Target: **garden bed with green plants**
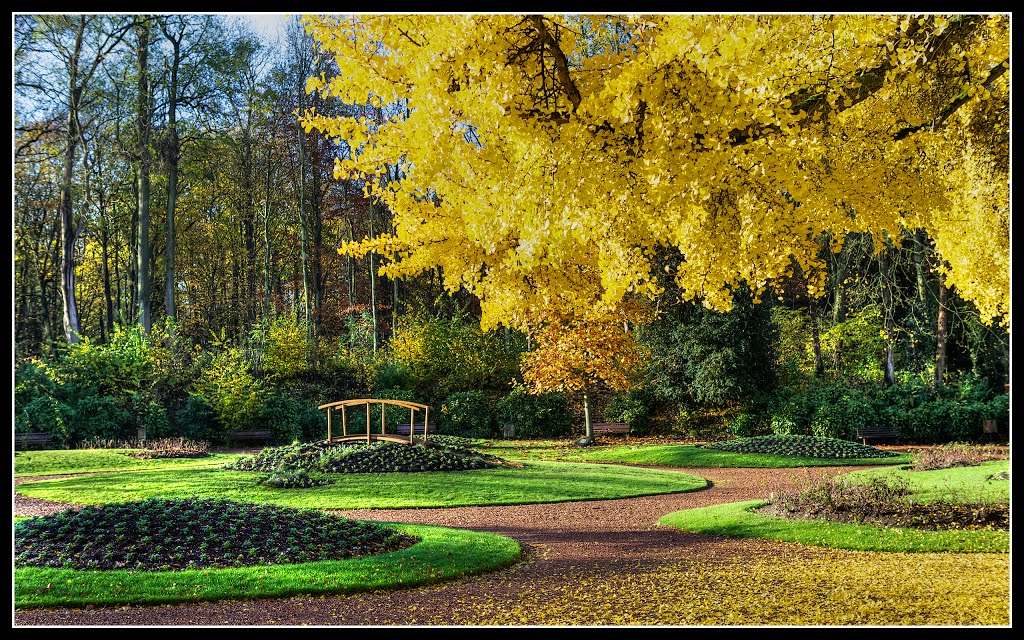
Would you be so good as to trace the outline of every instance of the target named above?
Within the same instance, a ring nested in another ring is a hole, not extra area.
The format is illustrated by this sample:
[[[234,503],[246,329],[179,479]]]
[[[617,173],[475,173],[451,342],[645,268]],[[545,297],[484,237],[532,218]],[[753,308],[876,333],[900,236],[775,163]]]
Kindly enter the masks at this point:
[[[1009,552],[1009,459],[986,460],[980,449],[960,444],[938,448],[938,453],[918,454],[913,465],[852,471],[837,478],[807,478],[795,488],[770,488],[766,498],[675,512],[660,519],[658,523],[693,532],[738,537],[761,538],[841,549],[910,552],[1003,553]]]

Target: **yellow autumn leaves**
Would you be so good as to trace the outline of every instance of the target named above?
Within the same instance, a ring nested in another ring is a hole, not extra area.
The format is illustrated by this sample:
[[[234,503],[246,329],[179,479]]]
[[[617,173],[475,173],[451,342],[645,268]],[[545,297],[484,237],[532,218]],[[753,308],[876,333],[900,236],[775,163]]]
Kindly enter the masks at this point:
[[[745,280],[757,295],[796,263],[808,274],[819,270],[817,237],[863,231],[897,238],[905,229],[924,228],[947,263],[947,280],[989,320],[1008,321],[1008,73],[947,113],[944,109],[962,92],[966,73],[976,82],[1009,57],[1009,16],[781,15],[528,16],[474,15],[364,15],[352,18],[306,16],[307,27],[338,65],[337,76],[311,79],[307,87],[355,104],[380,99],[391,118],[376,128],[354,118],[306,114],[304,124],[350,144],[353,154],[337,163],[337,177],[369,177],[368,190],[394,213],[395,232],[341,249],[352,253],[397,251],[401,259],[384,265],[386,276],[411,276],[440,265],[449,290],[464,287],[481,298],[484,328],[502,324],[530,330],[553,317],[612,317],[626,299],[657,296],[667,275],[652,272],[651,259],[657,250],[681,253],[686,263],[673,277],[686,296],[720,309],[730,308],[732,287]],[[898,138],[901,129],[939,121],[939,126]],[[388,184],[376,178],[396,165],[402,177]]]

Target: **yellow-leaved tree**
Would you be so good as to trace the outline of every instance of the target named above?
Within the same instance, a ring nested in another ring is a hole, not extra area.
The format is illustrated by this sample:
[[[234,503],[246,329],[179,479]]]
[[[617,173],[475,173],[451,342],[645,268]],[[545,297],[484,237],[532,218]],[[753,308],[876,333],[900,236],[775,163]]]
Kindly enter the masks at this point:
[[[591,417],[590,394],[597,385],[602,384],[613,390],[627,390],[630,385],[630,378],[640,365],[643,357],[643,350],[634,340],[625,322],[614,318],[579,320],[568,318],[552,318],[542,324],[541,328],[534,334],[535,349],[523,355],[521,363],[523,378],[530,391],[537,393],[556,391],[581,394],[584,410],[585,440],[588,445],[594,437]]]
[[[380,272],[391,277],[412,276],[440,266],[448,289],[465,288],[480,298],[484,328],[502,324],[532,331],[552,318],[611,319],[631,297],[658,296],[664,278],[674,278],[685,296],[721,310],[731,307],[730,291],[745,281],[757,296],[796,265],[806,274],[824,273],[815,239],[827,231],[834,251],[851,231],[899,240],[905,230],[924,229],[943,258],[945,279],[990,322],[1009,323],[1009,14],[931,15],[443,15],[306,16],[303,20],[323,51],[337,61],[338,73],[308,79],[307,87],[355,104],[385,105],[389,119],[381,124],[305,111],[303,125],[349,144],[352,154],[336,161],[336,177],[364,179],[367,191],[394,212],[394,231],[341,249],[358,256],[371,250],[390,259]],[[664,249],[682,254],[682,267],[670,274],[651,270],[653,254]],[[821,292],[823,282],[809,282],[810,293]],[[376,179],[394,166],[390,180]]]

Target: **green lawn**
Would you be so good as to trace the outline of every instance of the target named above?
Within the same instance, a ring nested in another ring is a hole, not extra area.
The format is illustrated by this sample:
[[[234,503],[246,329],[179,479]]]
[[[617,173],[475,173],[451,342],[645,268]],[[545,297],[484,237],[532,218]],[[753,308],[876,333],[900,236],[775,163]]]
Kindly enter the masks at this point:
[[[142,460],[136,459],[127,454],[133,450],[125,449],[71,449],[61,450],[15,451],[14,465],[15,477],[88,473],[104,471],[166,469],[204,467],[219,467],[238,457],[238,454],[212,454],[204,458],[171,458]]]
[[[234,598],[282,597],[300,594],[331,594],[413,587],[499,569],[515,562],[521,555],[520,544],[509,538],[493,534],[419,525],[389,524],[393,528],[421,537],[422,541],[406,549],[387,554],[351,560],[236,568],[156,572],[122,570],[110,571],[79,571],[63,569],[18,568],[14,573],[15,608],[103,606],[208,601]]]
[[[608,462],[612,463],[691,468],[779,468],[821,466],[849,466],[906,465],[912,462],[910,454],[903,454],[890,458],[827,459],[763,454],[744,454],[712,450],[690,444],[623,444],[577,447],[563,441],[490,441],[479,449],[505,458],[525,460],[555,460],[581,462]]]
[[[891,528],[869,525],[838,523],[815,520],[792,520],[762,515],[754,510],[766,503],[763,499],[678,511],[662,517],[658,523],[691,532],[734,537],[761,538],[808,545],[851,550],[897,552],[1007,553],[1009,549],[1009,532],[984,530],[926,531],[907,528]],[[989,479],[995,474],[1009,469],[1009,460],[997,460],[976,466],[927,471],[911,471],[895,468],[856,471],[843,476],[849,478],[864,478],[890,475],[904,479],[925,499],[981,499],[1008,500],[1010,481]]]
[[[681,472],[616,466],[538,461],[519,469],[503,467],[473,471],[365,474],[332,474],[335,484],[305,489],[275,489],[255,484],[257,474],[204,467],[119,472],[23,483],[18,486],[19,493],[31,497],[69,503],[94,504],[159,497],[214,497],[247,502],[261,502],[300,508],[338,509],[407,508],[523,504],[619,498],[690,491],[706,488],[707,482],[702,478]]]

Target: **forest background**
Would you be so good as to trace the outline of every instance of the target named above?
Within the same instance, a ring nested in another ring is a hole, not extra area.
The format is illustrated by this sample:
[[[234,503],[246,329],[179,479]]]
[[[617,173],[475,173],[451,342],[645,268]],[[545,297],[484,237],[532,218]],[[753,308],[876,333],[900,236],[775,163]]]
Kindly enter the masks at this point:
[[[13,269],[14,431],[47,432],[67,447],[103,440],[180,436],[225,445],[231,430],[268,427],[278,443],[326,437],[325,417],[316,405],[346,398],[371,397],[414,400],[436,407],[440,432],[476,437],[576,437],[595,419],[629,422],[633,433],[706,440],[766,433],[801,433],[850,439],[862,426],[894,426],[908,443],[980,440],[984,420],[998,420],[1005,438],[1009,423],[1008,200],[995,209],[1006,221],[1005,254],[987,257],[1006,287],[1004,311],[991,313],[948,281],[949,267],[926,228],[909,225],[892,235],[858,231],[814,233],[804,241],[815,253],[815,270],[796,258],[769,283],[731,283],[727,311],[668,277],[655,297],[624,292],[621,306],[601,320],[546,316],[543,322],[485,322],[481,295],[462,274],[438,265],[390,278],[380,267],[400,264],[399,248],[381,249],[401,226],[385,190],[408,179],[409,166],[397,161],[372,174],[336,172],[336,160],[358,160],[359,143],[322,132],[331,122],[356,121],[372,134],[409,115],[407,103],[367,96],[360,102],[307,88],[308,79],[337,76],[338,62],[296,16],[285,21],[278,40],[269,41],[236,15],[43,15],[15,14],[14,29]],[[967,69],[982,91],[971,113],[991,125],[996,174],[974,179],[1000,185],[1008,175],[1008,78],[986,68]],[[556,45],[538,48],[544,76],[535,96],[540,104],[560,86]],[[692,258],[665,244],[644,253],[653,273],[681,271]],[[983,28],[998,33],[1000,17],[973,17],[948,29],[968,43]],[[525,20],[517,27],[539,42],[556,24]],[[900,31],[908,40],[921,19]]]

